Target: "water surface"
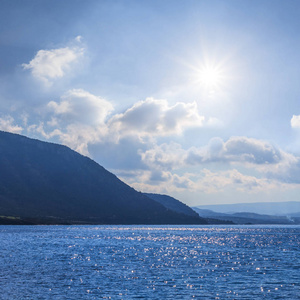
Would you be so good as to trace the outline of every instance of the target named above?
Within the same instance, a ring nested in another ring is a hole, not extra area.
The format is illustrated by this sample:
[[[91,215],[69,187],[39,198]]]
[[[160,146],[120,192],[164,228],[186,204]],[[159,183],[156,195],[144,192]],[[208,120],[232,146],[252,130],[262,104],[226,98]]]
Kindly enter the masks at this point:
[[[300,299],[300,249],[300,226],[294,226],[131,226],[0,226],[0,299],[155,299]]]

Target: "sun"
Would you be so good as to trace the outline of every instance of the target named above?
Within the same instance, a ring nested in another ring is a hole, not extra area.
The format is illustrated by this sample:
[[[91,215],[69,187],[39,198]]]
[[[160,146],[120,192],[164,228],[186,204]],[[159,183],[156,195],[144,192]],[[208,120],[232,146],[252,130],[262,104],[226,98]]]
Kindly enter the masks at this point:
[[[210,65],[205,65],[197,70],[197,75],[199,84],[205,88],[212,90],[217,89],[222,85],[223,76],[221,68],[216,66]]]
[[[188,72],[187,81],[187,85],[192,91],[200,96],[201,94],[201,99],[217,99],[231,92],[232,86],[236,81],[236,77],[232,74],[236,74],[234,66],[229,56],[221,57],[220,58],[210,57],[207,55],[202,55],[202,56],[191,60],[190,62],[182,61],[187,68]]]

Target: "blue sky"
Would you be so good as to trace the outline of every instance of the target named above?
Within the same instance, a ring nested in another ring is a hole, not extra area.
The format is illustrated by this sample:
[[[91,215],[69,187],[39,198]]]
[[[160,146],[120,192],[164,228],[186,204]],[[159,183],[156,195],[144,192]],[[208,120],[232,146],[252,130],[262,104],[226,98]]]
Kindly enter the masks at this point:
[[[0,129],[47,141],[61,143],[90,157],[133,187],[140,191],[169,194],[190,205],[268,201],[299,201],[300,183],[300,42],[298,31],[300,24],[300,4],[296,1],[119,1],[50,1],[46,0],[16,1],[2,0],[0,6]]]

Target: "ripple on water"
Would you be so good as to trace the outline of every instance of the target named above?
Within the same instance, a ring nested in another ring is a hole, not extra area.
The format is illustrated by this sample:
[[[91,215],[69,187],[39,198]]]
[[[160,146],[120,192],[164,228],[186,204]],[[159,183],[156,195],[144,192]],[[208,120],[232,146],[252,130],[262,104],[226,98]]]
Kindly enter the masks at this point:
[[[1,226],[0,231],[1,238],[0,253],[1,270],[0,275],[1,299],[139,299],[192,299],[296,299],[300,293],[299,282],[300,254],[299,256],[300,227],[260,226],[249,227],[245,226],[191,226],[187,227],[171,226]]]

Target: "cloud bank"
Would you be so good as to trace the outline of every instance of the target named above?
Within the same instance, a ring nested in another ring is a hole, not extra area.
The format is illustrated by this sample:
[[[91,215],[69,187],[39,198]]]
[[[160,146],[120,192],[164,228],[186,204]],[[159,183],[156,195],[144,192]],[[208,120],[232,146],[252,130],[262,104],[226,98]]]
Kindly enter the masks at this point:
[[[226,187],[234,187],[238,190],[251,192],[266,191],[276,188],[282,187],[287,188],[289,185],[292,189],[296,185],[300,184],[300,158],[286,152],[265,141],[244,137],[232,137],[225,141],[219,138],[213,138],[207,145],[200,148],[192,147],[188,149],[183,149],[180,144],[175,143],[156,145],[152,148],[140,153],[142,161],[156,174],[170,172],[174,175],[179,171],[186,170],[185,174],[181,175],[181,181],[188,183],[187,186],[190,190],[201,190],[207,192],[216,192],[222,190]],[[211,171],[209,167],[217,165],[221,169],[226,167],[227,171]],[[151,183],[151,175],[148,175],[148,183]],[[172,179],[172,174],[167,177]],[[169,185],[173,181],[169,179]]]

